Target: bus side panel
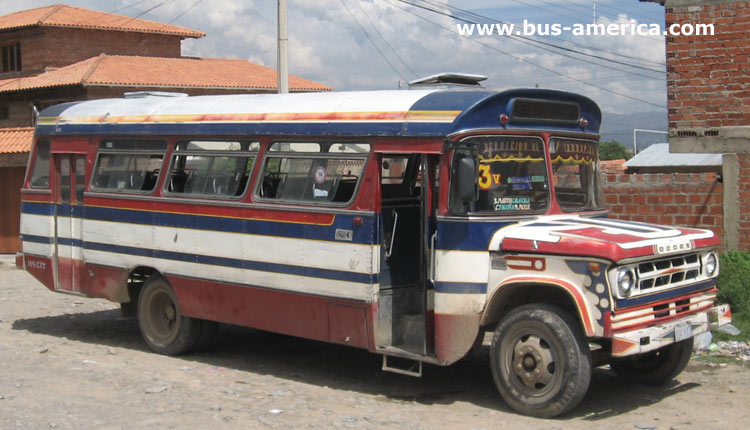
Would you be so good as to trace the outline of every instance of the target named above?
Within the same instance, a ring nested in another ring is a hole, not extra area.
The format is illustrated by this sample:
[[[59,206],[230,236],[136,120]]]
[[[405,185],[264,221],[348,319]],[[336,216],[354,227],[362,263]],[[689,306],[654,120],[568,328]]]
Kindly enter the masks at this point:
[[[368,317],[374,313],[369,308],[374,306],[363,303],[252,287],[200,280],[178,276],[168,275],[167,278],[177,294],[182,313],[192,317],[217,321],[316,340],[338,343],[357,347],[371,349],[370,342],[369,328],[372,324]]]
[[[51,290],[55,291],[54,276],[54,205],[51,201],[51,193],[24,192],[22,189],[22,204],[20,224],[20,231],[23,257],[26,270]]]
[[[86,263],[82,273],[83,285],[83,289],[89,297],[103,298],[115,302],[121,303],[130,301],[127,288],[127,282],[129,274],[128,269],[110,267]],[[134,297],[133,300],[137,301],[139,297]]]

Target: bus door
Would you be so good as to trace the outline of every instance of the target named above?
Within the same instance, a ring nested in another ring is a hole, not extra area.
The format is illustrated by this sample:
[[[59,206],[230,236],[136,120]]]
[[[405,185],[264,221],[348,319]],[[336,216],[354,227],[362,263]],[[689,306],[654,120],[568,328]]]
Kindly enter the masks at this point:
[[[381,272],[380,281],[378,346],[395,355],[400,353],[422,355],[429,354],[433,346],[430,337],[432,332],[428,301],[428,292],[431,287],[427,272],[430,240],[434,232],[434,204],[436,193],[436,181],[435,176],[437,156],[425,154],[382,154],[381,161]]]
[[[81,293],[80,267],[82,267],[82,228],[83,206],[83,194],[85,183],[85,154],[54,154],[55,176],[55,209],[54,213],[55,221],[55,252],[56,290]]]

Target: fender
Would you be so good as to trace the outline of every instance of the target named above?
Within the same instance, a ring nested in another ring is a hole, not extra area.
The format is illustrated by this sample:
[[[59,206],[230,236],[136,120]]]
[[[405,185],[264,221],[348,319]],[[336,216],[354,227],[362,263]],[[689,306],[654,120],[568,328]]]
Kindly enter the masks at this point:
[[[552,286],[560,289],[568,294],[575,304],[584,330],[587,337],[592,337],[596,336],[594,325],[589,312],[588,305],[580,290],[570,283],[562,280],[542,277],[522,276],[516,276],[508,279],[499,284],[494,290],[489,298],[487,303],[491,303],[498,292],[502,291],[504,287],[520,284],[540,284]],[[481,319],[484,320],[488,308],[486,307]]]

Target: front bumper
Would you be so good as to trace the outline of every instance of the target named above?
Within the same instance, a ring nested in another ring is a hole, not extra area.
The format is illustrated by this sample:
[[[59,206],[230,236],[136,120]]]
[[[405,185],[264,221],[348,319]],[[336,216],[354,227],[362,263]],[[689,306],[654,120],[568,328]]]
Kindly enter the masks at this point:
[[[687,316],[682,318],[672,319],[670,321],[642,328],[613,333],[612,338],[612,357],[622,357],[649,352],[707,331],[732,322],[730,306],[725,304],[713,307]]]

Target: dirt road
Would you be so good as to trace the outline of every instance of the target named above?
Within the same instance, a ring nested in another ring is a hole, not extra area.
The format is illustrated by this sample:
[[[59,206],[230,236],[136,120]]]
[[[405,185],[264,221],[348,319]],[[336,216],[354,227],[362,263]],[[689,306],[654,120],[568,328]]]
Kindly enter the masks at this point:
[[[694,361],[672,386],[656,388],[625,383],[607,370],[597,370],[584,402],[571,413],[556,420],[541,420],[516,415],[503,402],[494,387],[485,357],[476,356],[447,368],[427,367],[423,379],[380,372],[380,357],[364,351],[235,327],[222,327],[214,349],[177,358],[157,355],[146,350],[135,320],[120,318],[119,308],[109,302],[51,293],[23,271],[13,269],[7,258],[0,265],[0,429],[162,429],[169,428],[212,429],[257,428],[302,429],[344,428],[403,429],[650,429],[746,429],[750,422],[750,371],[735,365],[713,367]]]

